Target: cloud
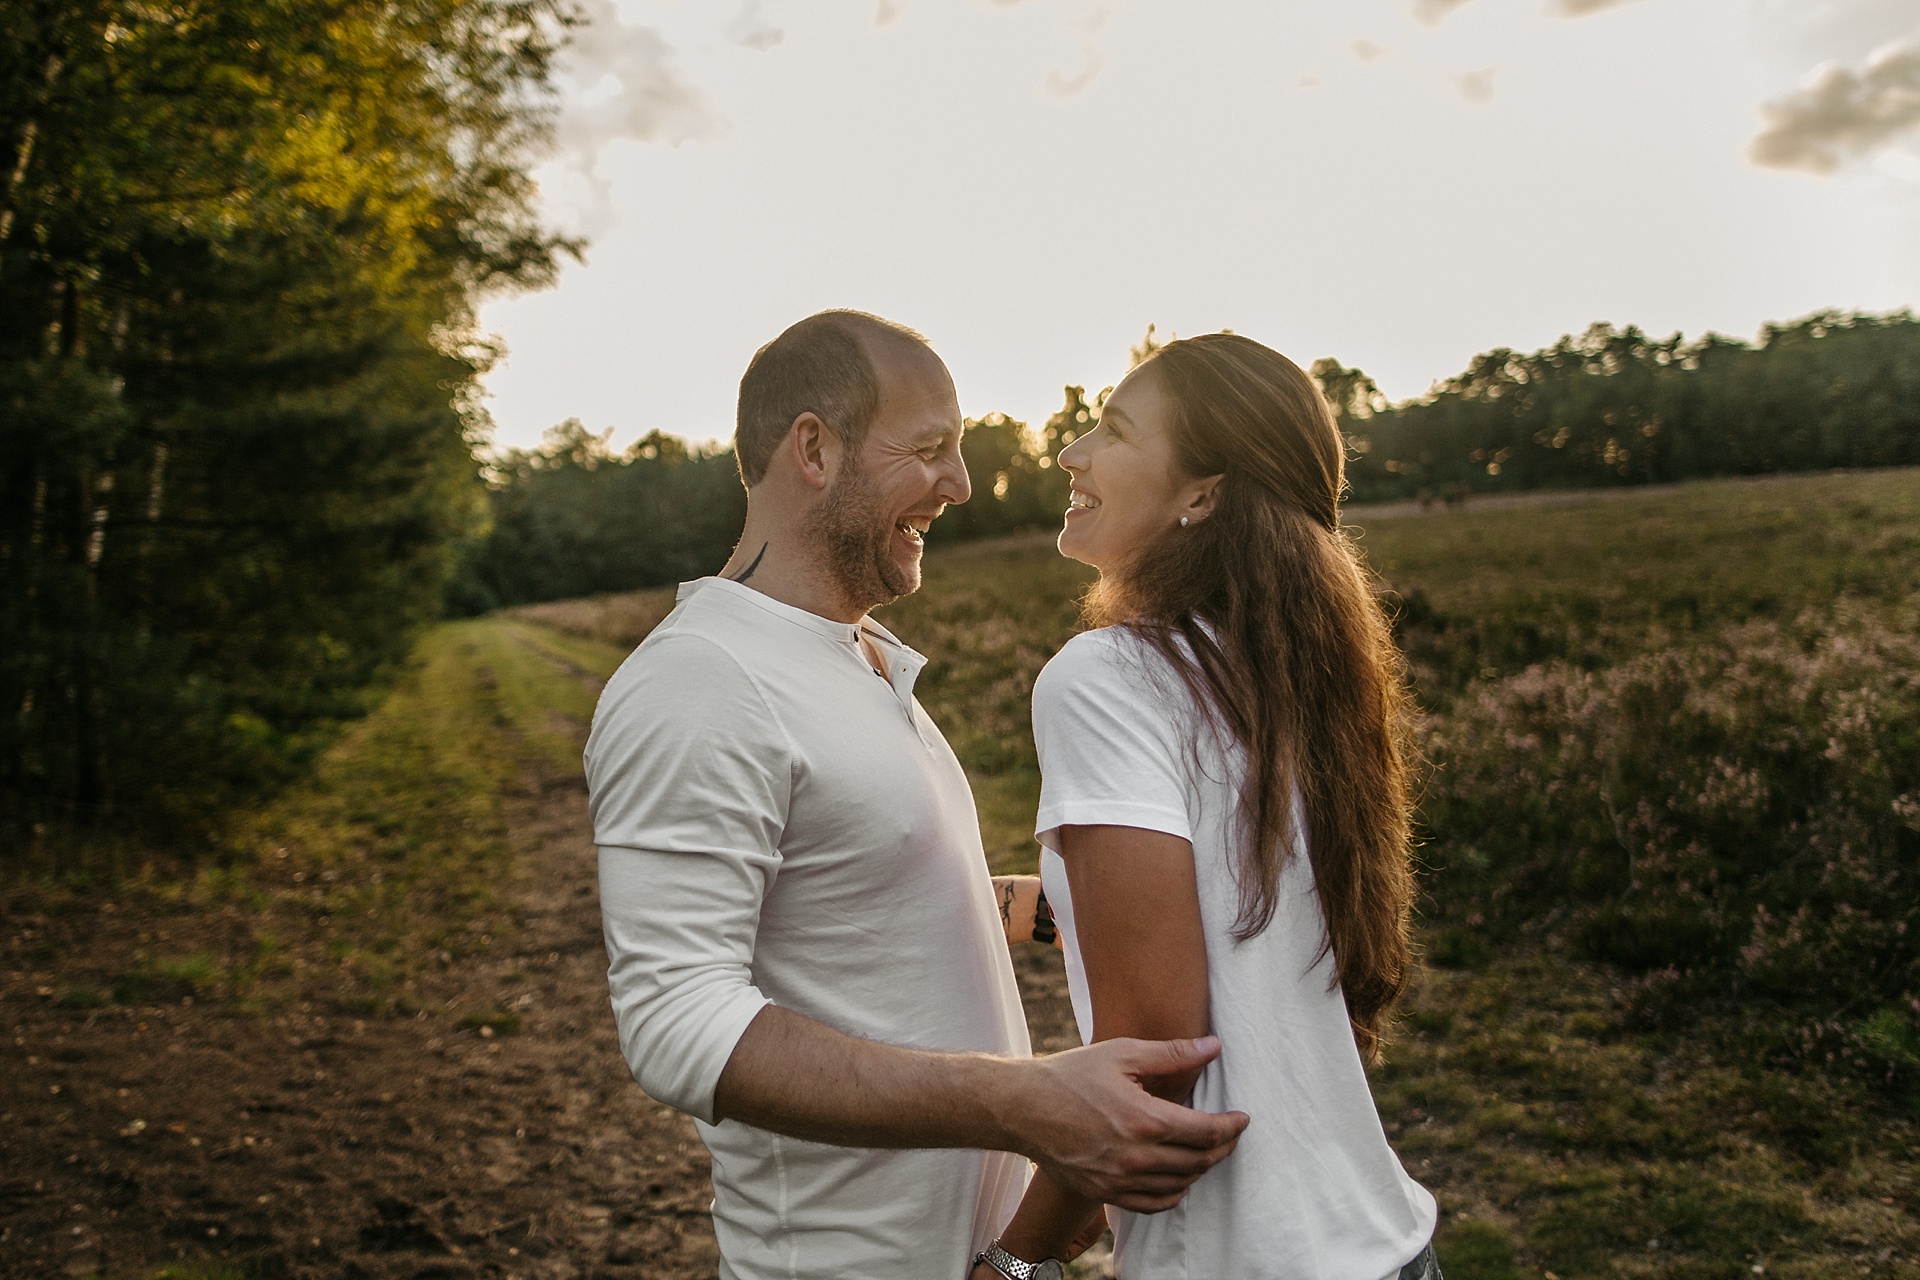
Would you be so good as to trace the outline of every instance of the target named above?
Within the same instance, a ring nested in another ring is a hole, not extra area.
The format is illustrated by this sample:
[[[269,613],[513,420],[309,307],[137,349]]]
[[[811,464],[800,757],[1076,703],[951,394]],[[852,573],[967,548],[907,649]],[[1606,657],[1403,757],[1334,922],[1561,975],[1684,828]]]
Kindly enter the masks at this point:
[[[1895,143],[1903,134],[1920,133],[1920,37],[1882,47],[1869,58],[1861,72],[1829,64],[1816,68],[1798,91],[1760,107],[1768,125],[1749,145],[1749,159],[1761,166],[1828,174],[1837,170],[1846,157],[1864,155]]]
[[[1881,153],[1874,161],[1874,168],[1886,176],[1908,185],[1920,186],[1920,157],[1909,151],[1898,149],[1891,149]]]
[[[555,140],[563,163],[586,188],[577,211],[586,234],[611,223],[610,184],[596,173],[599,157],[607,144],[617,139],[674,144],[714,135],[721,126],[702,93],[673,66],[673,50],[654,28],[622,23],[613,0],[583,0],[580,7],[584,22],[572,28],[555,62],[555,79],[563,100],[555,123]]]
[[[673,66],[673,50],[654,28],[622,23],[613,0],[587,0],[579,6],[587,21],[574,28],[556,60],[556,72],[565,103],[555,130],[562,149],[590,161],[606,143],[615,139],[676,143],[711,134],[717,123],[701,93]]]
[[[1492,101],[1494,94],[1494,79],[1499,68],[1487,68],[1479,70],[1450,74],[1448,78],[1464,101],[1475,105],[1483,105]]]
[[[1050,71],[1046,80],[1046,86],[1049,93],[1057,97],[1068,97],[1077,95],[1090,85],[1104,67],[1104,59],[1097,49],[1088,48],[1086,60],[1080,70],[1070,75],[1064,74],[1057,70]]]
[[[1635,0],[1550,0],[1549,11],[1566,18],[1579,18],[1622,6]]]
[[[762,12],[763,0],[745,0],[740,11],[728,25],[726,32],[729,38],[742,46],[764,52],[779,44],[784,38],[784,30],[772,24]]]
[[[875,27],[884,27],[890,25],[899,18],[904,10],[904,3],[900,0],[878,0],[874,23]]]
[[[1548,0],[1547,7],[1549,13],[1565,18],[1578,18],[1592,15],[1630,3],[1635,0]],[[1413,14],[1417,20],[1428,26],[1436,25],[1471,0],[1413,0]]]
[[[1436,25],[1455,10],[1466,4],[1470,0],[1414,0],[1414,15],[1419,22],[1430,26]]]
[[[1386,55],[1390,49],[1363,38],[1354,40],[1348,47],[1351,53],[1363,63],[1370,63]]]
[[[1080,93],[1097,78],[1105,64],[1105,59],[1096,42],[1096,37],[1104,24],[1106,16],[1105,10],[1097,8],[1086,15],[1080,25],[1084,34],[1084,48],[1081,68],[1070,75],[1057,70],[1049,71],[1045,86],[1049,94],[1056,97],[1071,97]],[[997,0],[1005,5],[1010,0]]]

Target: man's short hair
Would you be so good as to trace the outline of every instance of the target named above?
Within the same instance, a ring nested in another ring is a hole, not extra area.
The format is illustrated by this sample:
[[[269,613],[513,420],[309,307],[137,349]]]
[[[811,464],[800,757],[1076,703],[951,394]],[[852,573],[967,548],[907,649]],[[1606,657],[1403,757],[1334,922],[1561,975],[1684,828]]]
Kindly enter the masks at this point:
[[[911,342],[925,349],[927,339],[910,328],[858,310],[828,310],[795,323],[756,353],[740,383],[734,443],[736,461],[743,481],[749,488],[761,481],[776,450],[800,415],[811,411],[831,427],[849,450],[858,450],[879,408],[880,386],[868,344],[882,342]]]

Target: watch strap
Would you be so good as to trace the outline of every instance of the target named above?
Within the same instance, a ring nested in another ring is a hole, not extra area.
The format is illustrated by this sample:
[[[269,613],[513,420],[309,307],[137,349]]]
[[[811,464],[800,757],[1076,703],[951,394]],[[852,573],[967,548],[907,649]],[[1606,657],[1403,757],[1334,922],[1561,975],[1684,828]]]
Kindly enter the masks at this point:
[[[1044,945],[1052,945],[1057,937],[1057,925],[1043,889],[1037,898],[1035,910],[1035,920],[1032,937],[1034,942]]]
[[[1058,1262],[1052,1259],[1043,1259],[1038,1262],[1028,1262],[1015,1256],[995,1242],[975,1258],[975,1266],[984,1261],[1008,1280],[1034,1280],[1047,1274],[1058,1275],[1060,1268]],[[1050,1261],[1054,1264],[1052,1268],[1045,1268]]]

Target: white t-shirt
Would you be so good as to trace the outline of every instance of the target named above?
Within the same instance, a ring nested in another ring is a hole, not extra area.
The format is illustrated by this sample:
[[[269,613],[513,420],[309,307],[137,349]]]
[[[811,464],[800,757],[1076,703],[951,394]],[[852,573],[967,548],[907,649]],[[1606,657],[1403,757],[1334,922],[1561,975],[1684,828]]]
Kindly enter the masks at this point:
[[[1280,876],[1278,909],[1265,931],[1243,942],[1231,936],[1240,900],[1233,869],[1245,752],[1211,732],[1176,672],[1140,638],[1118,627],[1076,635],[1045,667],[1034,686],[1034,726],[1043,780],[1038,823],[1043,883],[1065,941],[1070,994],[1083,1039],[1093,1034],[1087,982],[1073,927],[1070,889],[1059,850],[1059,827],[1074,825],[1132,826],[1182,837],[1192,844],[1204,928],[1212,1025],[1223,1051],[1199,1076],[1191,1105],[1206,1112],[1241,1110],[1252,1118],[1234,1153],[1200,1179],[1177,1208],[1155,1215],[1118,1214],[1115,1273],[1124,1280],[1284,1277],[1288,1280],[1370,1280],[1391,1276],[1429,1241],[1437,1218],[1434,1197],[1407,1175],[1383,1134],[1339,989],[1329,989],[1333,957],[1318,959],[1324,925],[1303,841]]]
[[[1018,1206],[1028,1163],[1007,1153],[960,1150],[866,1150],[798,1141],[732,1121],[713,1124],[713,1088],[742,1032],[769,1001],[857,1037],[918,1048],[1028,1055],[1029,1041],[966,778],[953,753],[911,693],[925,660],[872,621],[864,631],[885,657],[892,679],[879,677],[858,649],[859,629],[788,606],[743,585],[712,577],[681,587],[678,605],[614,675],[601,697],[586,751],[612,997],[623,1053],[649,1095],[693,1115],[713,1156],[714,1218],[724,1277],[741,1280],[958,1275]]]

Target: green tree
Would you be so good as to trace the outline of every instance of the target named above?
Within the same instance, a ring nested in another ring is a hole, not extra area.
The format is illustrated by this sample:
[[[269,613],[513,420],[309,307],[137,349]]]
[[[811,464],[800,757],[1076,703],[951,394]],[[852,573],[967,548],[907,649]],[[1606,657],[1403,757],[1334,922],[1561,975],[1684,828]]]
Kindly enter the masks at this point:
[[[1354,400],[1364,376],[1326,359],[1313,367],[1354,450],[1348,477],[1357,498],[1389,498],[1425,492],[1623,485],[1712,476],[1920,463],[1920,321],[1904,312],[1883,316],[1825,313],[1770,327],[1753,345],[1710,334],[1692,343],[1599,324],[1535,353],[1490,350],[1427,396],[1395,405]]]
[[[608,447],[611,431],[595,436],[574,419],[548,430],[540,449],[508,452],[493,466],[489,531],[463,546],[459,569],[448,586],[448,611],[461,615],[501,606],[669,584],[716,572],[730,554],[745,517],[745,494],[730,450],[692,451],[680,439],[655,431],[617,455]]]
[[[266,6],[190,0],[155,6],[116,0],[35,0],[0,13],[0,510],[0,808],[27,824],[69,821],[175,831],[208,827],[233,800],[287,773],[405,647],[410,626],[433,613],[450,541],[479,514],[470,445],[483,428],[474,382],[493,354],[477,337],[472,308],[483,290],[544,284],[567,245],[537,225],[527,167],[545,135],[548,61],[568,16],[546,0],[285,0]]]

